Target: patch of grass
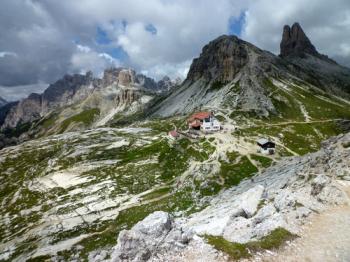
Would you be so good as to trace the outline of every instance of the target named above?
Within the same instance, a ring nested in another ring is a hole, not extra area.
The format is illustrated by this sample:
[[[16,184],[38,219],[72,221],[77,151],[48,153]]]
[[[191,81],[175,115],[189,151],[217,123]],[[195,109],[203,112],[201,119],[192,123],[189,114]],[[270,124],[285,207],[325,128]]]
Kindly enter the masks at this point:
[[[208,180],[203,184],[198,185],[201,196],[212,196],[217,194],[222,188],[222,186],[216,181],[210,180]]]
[[[187,129],[187,125],[185,117],[171,117],[173,118],[163,119],[154,119],[150,120],[145,123],[141,124],[140,127],[150,128],[154,131],[153,132],[158,134],[161,133],[166,132],[166,133],[172,130],[176,127],[181,130]]]
[[[234,164],[225,162],[226,161],[220,161],[221,165],[219,175],[224,178],[226,187],[230,187],[236,185],[237,185],[244,179],[253,176],[258,170],[256,166],[251,163],[247,156],[243,156],[238,163]]]
[[[96,116],[100,114],[100,113],[99,109],[95,108],[87,110],[86,110],[78,114],[64,120],[61,124],[60,132],[58,133],[63,133],[68,128],[70,124],[75,123],[82,123],[86,126],[90,125],[94,120]]]
[[[148,200],[157,198],[163,196],[167,194],[171,191],[171,187],[164,187],[159,189],[158,189],[144,196],[143,195],[143,200]]]
[[[221,123],[225,122],[225,120],[226,120],[224,116],[220,115],[215,115],[215,118],[219,120]]]
[[[238,110],[234,110],[229,116],[231,120],[232,119],[242,118],[251,119],[257,119],[258,117],[257,113],[253,110],[247,111]]]
[[[261,167],[266,168],[270,166],[271,166],[271,165],[273,161],[271,158],[266,157],[258,155],[252,154],[251,153],[250,157],[261,165]]]
[[[236,93],[238,93],[240,90],[240,84],[238,80],[231,88],[231,92],[232,91]]]
[[[267,249],[269,250],[278,248],[287,241],[290,240],[294,239],[296,236],[287,230],[283,228],[279,227],[274,230],[268,235],[257,241],[254,241],[247,243],[247,247],[253,251],[257,251],[263,249]]]
[[[290,95],[290,94],[280,90],[277,90],[271,98],[273,104],[277,111],[279,115],[277,116],[272,116],[270,120],[273,121],[280,121],[281,119],[285,120],[286,119],[299,120],[303,122],[304,118],[303,114],[300,109],[300,105],[295,101],[294,97]]]
[[[298,96],[298,100],[302,102],[306,109],[309,115],[314,119],[321,119],[319,120],[328,119],[333,119],[337,118],[346,119],[350,119],[350,112],[349,105],[339,100],[324,94],[315,94],[310,90],[298,89],[297,92]]]
[[[273,230],[270,234],[257,241],[252,241],[245,244],[235,243],[230,242],[226,240],[222,237],[212,236],[206,235],[204,236],[208,243],[218,250],[219,250],[229,255],[231,258],[236,260],[251,257],[251,252],[258,252],[262,250],[271,250],[276,249],[283,245],[287,241],[297,237],[291,233],[283,228],[278,228]]]
[[[212,245],[214,248],[225,253],[230,256],[230,258],[235,260],[252,257],[247,248],[245,244],[235,243],[230,242],[226,240],[222,237],[216,236],[204,235],[205,239],[207,240],[208,244]]]
[[[20,123],[14,128],[7,128],[1,132],[7,137],[18,137],[22,134],[28,131],[29,131],[32,126],[32,123],[30,122],[26,122],[28,123]]]
[[[321,122],[319,123],[290,123],[278,125],[270,126],[262,126],[244,129],[242,132],[248,135],[252,136],[256,136],[279,137],[281,133],[284,136],[280,139],[284,146],[301,155],[311,152],[317,151],[320,147],[321,142],[330,137],[342,133],[342,130],[337,126],[336,122]],[[281,155],[281,146],[276,149],[277,153]]]
[[[349,148],[350,146],[350,141],[346,141],[348,142],[343,142],[342,145],[344,148]]]
[[[113,119],[109,122],[109,126],[114,127],[122,127],[130,125],[145,118],[146,117],[144,112],[138,112],[130,115],[118,114],[114,115]]]
[[[215,81],[211,84],[211,85],[209,90],[212,91],[218,90],[222,88],[222,87],[226,85],[226,83],[218,80],[217,80]]]

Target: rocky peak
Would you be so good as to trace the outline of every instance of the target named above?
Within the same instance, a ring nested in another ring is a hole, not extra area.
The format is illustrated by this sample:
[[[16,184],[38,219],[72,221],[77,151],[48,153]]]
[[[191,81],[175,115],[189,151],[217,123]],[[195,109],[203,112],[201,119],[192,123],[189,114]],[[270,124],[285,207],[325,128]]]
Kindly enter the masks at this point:
[[[93,80],[93,78],[91,72],[89,72],[85,75],[76,74],[72,75],[66,75],[61,79],[52,84],[46,89],[42,95],[43,100],[47,101],[49,103],[60,99],[63,94],[67,93],[71,93],[71,95],[75,94],[77,90],[83,86],[87,86],[91,84]]]
[[[160,80],[163,81],[168,81],[166,82],[171,81],[170,77],[169,76],[165,76]]]
[[[135,76],[136,74],[134,70],[130,69],[123,69],[119,72],[118,76],[119,84],[125,86],[129,86],[135,83]]]
[[[152,90],[157,90],[157,84],[153,79],[142,74],[137,74],[136,76],[136,80],[138,84],[147,89]]]
[[[111,68],[107,69],[104,71],[104,75],[102,80],[103,84],[103,86],[108,86],[114,83],[116,83],[125,86],[129,86],[135,84],[135,82],[137,82],[136,78],[136,74],[134,70],[133,69],[118,67],[120,68]]]
[[[168,76],[164,76],[161,80],[158,81],[157,86],[158,84],[158,89],[162,91],[168,91],[174,87],[175,86],[180,84],[181,82],[181,78],[180,80],[177,78],[173,80],[169,77]]]
[[[285,25],[283,29],[283,33],[282,38],[280,45],[280,55],[282,58],[293,57],[305,58],[306,54],[314,56],[331,63],[336,64],[336,62],[325,55],[319,53],[304,32],[299,23],[294,23],[291,28],[289,25]]]
[[[103,84],[104,86],[108,86],[115,82],[117,82],[119,74],[119,72],[123,69],[121,68],[109,68],[104,71],[103,79]]]
[[[248,60],[248,54],[245,46],[245,42],[237,37],[224,35],[212,41],[204,47],[199,58],[194,59],[190,69],[186,80],[195,81],[203,77],[206,81],[217,80],[223,82],[227,82],[233,80],[235,76],[240,70],[241,68],[245,66]]]
[[[282,40],[280,46],[281,57],[286,57],[292,55],[302,57],[307,53],[313,55],[318,55],[318,52],[304,32],[299,23],[294,23],[291,28],[289,25],[285,25],[283,29],[283,33]]]

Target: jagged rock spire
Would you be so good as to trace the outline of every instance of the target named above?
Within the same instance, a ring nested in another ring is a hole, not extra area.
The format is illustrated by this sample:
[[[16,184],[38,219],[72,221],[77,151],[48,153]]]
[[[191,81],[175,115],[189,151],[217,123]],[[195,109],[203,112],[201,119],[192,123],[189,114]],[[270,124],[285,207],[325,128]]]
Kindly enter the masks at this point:
[[[280,44],[280,57],[286,57],[291,55],[293,56],[304,57],[306,53],[318,56],[319,54],[316,49],[311,42],[304,32],[299,23],[294,23],[292,27],[288,25],[284,25],[282,40]]]

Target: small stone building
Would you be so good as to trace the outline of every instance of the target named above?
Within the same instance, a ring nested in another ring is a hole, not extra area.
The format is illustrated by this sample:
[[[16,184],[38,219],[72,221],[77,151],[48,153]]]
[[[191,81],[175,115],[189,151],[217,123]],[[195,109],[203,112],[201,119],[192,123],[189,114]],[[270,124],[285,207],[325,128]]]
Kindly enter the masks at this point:
[[[264,154],[268,154],[270,155],[275,153],[276,144],[273,142],[272,142],[265,138],[262,138],[257,140],[258,150],[258,152]]]

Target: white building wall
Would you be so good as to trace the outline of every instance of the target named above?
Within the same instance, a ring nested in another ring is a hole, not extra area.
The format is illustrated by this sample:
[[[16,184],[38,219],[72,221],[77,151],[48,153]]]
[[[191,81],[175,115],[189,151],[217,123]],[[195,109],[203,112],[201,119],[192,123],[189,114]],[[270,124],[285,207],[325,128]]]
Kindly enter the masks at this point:
[[[201,126],[201,130],[205,132],[220,131],[221,127],[221,126],[220,122],[216,119],[215,118],[211,118],[211,121],[207,122],[203,121],[202,125]]]

